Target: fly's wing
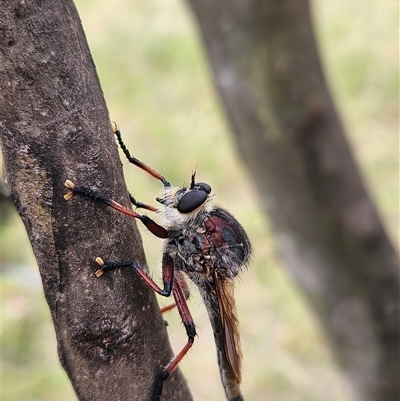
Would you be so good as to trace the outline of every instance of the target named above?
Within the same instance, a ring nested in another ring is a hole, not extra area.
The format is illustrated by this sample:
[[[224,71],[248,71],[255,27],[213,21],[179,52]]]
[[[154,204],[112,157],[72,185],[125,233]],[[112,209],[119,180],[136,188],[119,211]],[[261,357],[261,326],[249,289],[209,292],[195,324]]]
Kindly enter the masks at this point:
[[[222,328],[224,343],[225,355],[233,375],[237,383],[241,383],[241,363],[242,355],[240,343],[239,326],[234,296],[234,285],[232,280],[221,280],[216,281],[217,295],[222,324]]]
[[[233,280],[225,279],[218,279],[215,274],[213,285],[209,285],[202,289],[202,295],[208,312],[214,335],[216,345],[221,378],[228,400],[243,400],[240,389],[241,375],[241,360],[242,356],[240,344],[239,327],[234,298],[234,287]]]

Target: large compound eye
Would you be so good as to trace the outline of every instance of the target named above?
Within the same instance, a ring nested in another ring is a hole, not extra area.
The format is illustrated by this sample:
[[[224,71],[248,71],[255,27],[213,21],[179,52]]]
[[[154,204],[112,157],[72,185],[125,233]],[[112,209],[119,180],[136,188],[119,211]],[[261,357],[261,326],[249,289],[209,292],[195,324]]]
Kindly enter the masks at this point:
[[[208,194],[212,193],[211,192],[211,188],[209,184],[201,182],[199,182],[194,184],[194,189],[195,189],[206,192]]]
[[[208,196],[204,190],[193,189],[182,196],[177,205],[178,211],[182,213],[189,213],[193,211],[203,204],[206,200]]]

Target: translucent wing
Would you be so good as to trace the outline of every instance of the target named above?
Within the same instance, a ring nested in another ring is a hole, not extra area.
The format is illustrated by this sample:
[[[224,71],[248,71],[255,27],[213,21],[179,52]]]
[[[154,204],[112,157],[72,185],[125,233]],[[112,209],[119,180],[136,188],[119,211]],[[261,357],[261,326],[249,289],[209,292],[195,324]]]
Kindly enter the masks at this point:
[[[222,329],[224,340],[224,344],[225,356],[234,378],[237,383],[241,383],[241,363],[242,355],[240,343],[239,326],[234,296],[234,285],[232,280],[216,280],[217,298],[221,317]]]
[[[225,278],[220,278],[214,271],[212,283],[205,285],[199,285],[208,312],[214,335],[222,384],[223,384],[228,400],[243,400],[240,389],[241,375],[241,360],[242,356],[240,344],[239,327],[234,298],[234,287],[233,280]]]

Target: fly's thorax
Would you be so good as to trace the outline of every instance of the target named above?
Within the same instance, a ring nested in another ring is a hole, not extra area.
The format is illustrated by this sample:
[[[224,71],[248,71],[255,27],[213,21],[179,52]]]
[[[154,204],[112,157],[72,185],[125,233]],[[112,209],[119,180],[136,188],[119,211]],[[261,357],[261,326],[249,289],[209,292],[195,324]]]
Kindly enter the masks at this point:
[[[232,279],[237,276],[248,262],[251,250],[247,237],[243,229],[229,213],[219,208],[213,208],[209,213],[203,209],[192,215],[192,219],[179,227],[180,235],[170,240],[168,252],[173,252],[179,260],[179,269],[184,271],[197,285],[211,285],[215,278],[226,279]]]

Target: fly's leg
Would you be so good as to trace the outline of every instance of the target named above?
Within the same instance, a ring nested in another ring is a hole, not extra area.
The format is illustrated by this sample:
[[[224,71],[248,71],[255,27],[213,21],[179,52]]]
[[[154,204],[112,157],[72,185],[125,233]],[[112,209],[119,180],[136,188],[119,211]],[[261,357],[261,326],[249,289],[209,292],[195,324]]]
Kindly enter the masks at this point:
[[[178,270],[174,270],[174,282],[178,282],[181,289],[182,289],[185,299],[186,300],[188,300],[190,296],[190,290],[188,285],[185,279],[183,272]],[[165,306],[161,308],[160,309],[161,313],[164,313],[171,310],[177,306],[175,302],[173,303]]]
[[[112,125],[113,130],[117,138],[117,140],[121,148],[129,162],[135,165],[145,171],[149,174],[163,183],[164,187],[170,187],[170,183],[166,180],[166,178],[136,158],[132,156],[122,140],[121,134],[116,123],[113,122]]]
[[[158,401],[162,392],[164,382],[176,368],[193,344],[196,333],[195,326],[190,311],[186,302],[186,297],[188,297],[188,287],[180,272],[176,272],[177,279],[174,283],[174,262],[170,254],[164,252],[163,257],[162,266],[163,288],[161,288],[134,262],[116,262],[104,264],[102,258],[95,258],[100,267],[95,273],[98,278],[106,271],[122,267],[132,267],[139,275],[154,291],[163,296],[169,297],[172,291],[175,303],[169,309],[176,306],[185,328],[188,339],[187,343],[182,349],[164,368],[157,381],[153,394],[152,401]],[[70,191],[63,197],[67,200],[71,199],[74,195],[79,195],[90,199],[96,202],[104,204],[122,213],[138,219],[156,236],[164,239],[178,236],[179,232],[168,230],[158,224],[148,217],[126,208],[110,198],[105,197],[90,188],[82,187],[76,187],[70,180],[66,180],[65,185]],[[131,196],[131,200],[134,205],[138,204],[148,209],[153,207],[138,202]]]
[[[141,202],[136,200],[131,194],[132,193],[129,193],[129,197],[132,204],[133,205],[137,208],[140,208],[159,213],[159,209],[155,207]]]
[[[177,309],[185,327],[188,340],[185,346],[181,350],[170,362],[164,369],[160,376],[159,381],[155,387],[152,400],[154,401],[158,401],[163,389],[163,383],[169,377],[192,346],[196,335],[195,325],[186,301],[184,292],[179,283],[179,280],[174,280],[173,291],[172,291]]]
[[[107,271],[113,270],[117,268],[125,267],[129,267],[133,268],[142,279],[148,285],[157,293],[162,296],[169,297],[171,293],[173,283],[174,273],[174,269],[173,260],[172,263],[167,259],[169,258],[173,259],[167,254],[164,254],[163,258],[162,273],[163,284],[163,288],[160,288],[148,274],[135,263],[131,261],[127,262],[111,262],[105,263],[99,256],[95,260],[98,265],[99,265],[99,269],[95,273],[96,277],[100,277]]]
[[[97,192],[89,188],[83,187],[76,187],[70,180],[66,180],[65,185],[70,191],[63,197],[67,200],[71,199],[75,195],[79,195],[90,199],[96,202],[104,204],[122,213],[141,220],[143,224],[147,227],[151,233],[160,238],[168,238],[176,236],[178,234],[175,232],[166,230],[165,228],[161,226],[145,215],[142,215],[123,206],[111,199],[103,196]],[[149,207],[151,207],[147,205],[141,204]]]
[[[178,271],[177,280],[174,281],[174,263],[172,258],[168,253],[164,253],[162,265],[163,285],[162,290],[135,262],[114,262],[105,264],[101,258],[95,258],[99,268],[95,273],[98,278],[107,271],[123,267],[132,267],[139,275],[154,291],[163,296],[168,297],[171,293],[171,289],[175,302],[173,305],[177,307],[180,316],[184,325],[188,339],[187,343],[175,357],[165,366],[158,379],[153,390],[152,401],[158,401],[162,393],[164,381],[169,377],[192,346],[196,335],[195,325],[186,301],[188,287],[181,273]],[[184,289],[180,286],[183,285]]]
[[[167,377],[173,372],[179,363],[191,347],[194,341],[196,333],[195,325],[188,306],[185,297],[184,293],[178,281],[175,281],[173,288],[173,294],[176,305],[180,316],[185,327],[188,338],[188,342],[166,367],[165,370],[164,375],[167,374]]]

